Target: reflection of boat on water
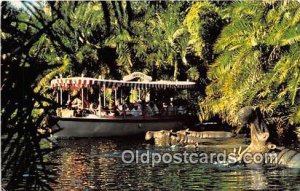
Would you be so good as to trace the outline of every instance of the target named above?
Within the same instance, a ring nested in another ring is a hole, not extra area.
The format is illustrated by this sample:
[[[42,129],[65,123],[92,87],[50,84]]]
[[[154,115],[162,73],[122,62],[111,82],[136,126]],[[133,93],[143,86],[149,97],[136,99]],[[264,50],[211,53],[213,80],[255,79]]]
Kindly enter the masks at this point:
[[[183,104],[173,105],[172,97],[168,104],[161,102],[159,109],[153,101],[151,101],[149,91],[164,90],[167,92],[188,89],[194,87],[195,83],[187,81],[152,81],[151,77],[145,75],[137,72],[123,78],[123,80],[109,80],[83,77],[63,78],[57,78],[51,81],[51,86],[57,93],[57,101],[61,106],[57,111],[58,127],[62,129],[54,135],[60,137],[99,137],[122,136],[133,135],[150,131],[180,129],[184,126],[185,121],[189,120],[191,116],[186,108]],[[81,92],[80,98],[76,97],[77,101],[76,105],[71,105],[71,99],[70,92],[75,91]],[[131,93],[136,90],[136,101],[132,101],[126,100],[124,95]],[[109,99],[114,101],[113,106],[108,107],[108,93],[110,93]],[[68,95],[67,105],[63,103],[66,91]],[[141,81],[129,81],[138,77]],[[86,104],[88,99],[93,100],[91,104]],[[90,89],[94,91],[93,95],[88,94]]]

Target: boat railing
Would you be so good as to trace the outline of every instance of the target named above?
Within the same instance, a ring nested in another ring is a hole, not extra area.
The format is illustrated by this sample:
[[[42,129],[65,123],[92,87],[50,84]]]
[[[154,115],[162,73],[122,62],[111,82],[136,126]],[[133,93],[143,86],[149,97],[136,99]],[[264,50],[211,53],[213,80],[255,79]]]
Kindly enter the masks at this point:
[[[87,108],[85,109],[76,109],[62,108],[58,108],[56,112],[57,116],[60,117],[74,118],[78,117],[82,118],[86,117],[105,118],[121,118],[125,119],[142,118],[146,119],[149,118],[172,118],[185,115],[188,114],[187,110],[185,109],[178,109],[178,108],[171,111],[163,110],[161,110],[156,113],[150,113],[146,111],[139,111],[141,110],[134,111],[130,111],[124,110],[118,111],[111,109],[101,109],[99,112],[99,109],[92,109],[92,110]]]

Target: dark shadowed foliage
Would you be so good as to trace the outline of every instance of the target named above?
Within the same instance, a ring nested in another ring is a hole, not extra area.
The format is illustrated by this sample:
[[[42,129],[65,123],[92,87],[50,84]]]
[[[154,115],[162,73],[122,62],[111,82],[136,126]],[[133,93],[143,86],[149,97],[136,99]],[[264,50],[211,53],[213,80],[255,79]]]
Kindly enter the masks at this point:
[[[22,189],[31,190],[51,190],[49,183],[54,181],[55,174],[48,169],[53,168],[54,164],[47,160],[47,154],[57,148],[48,138],[49,136],[48,126],[52,124],[46,123],[46,117],[51,110],[54,103],[50,100],[38,92],[34,91],[40,77],[48,70],[54,67],[29,54],[32,45],[38,41],[41,36],[51,29],[52,25],[56,19],[43,23],[43,27],[36,21],[34,17],[28,17],[12,8],[8,2],[2,2],[1,6],[2,12],[1,18],[2,38],[1,77],[1,104],[2,108],[1,113],[1,126],[2,134],[1,138],[2,148],[2,153],[1,157],[2,161],[2,186],[8,190]],[[36,19],[44,19],[40,16],[36,15]],[[31,4],[27,4],[32,8],[34,8]]]

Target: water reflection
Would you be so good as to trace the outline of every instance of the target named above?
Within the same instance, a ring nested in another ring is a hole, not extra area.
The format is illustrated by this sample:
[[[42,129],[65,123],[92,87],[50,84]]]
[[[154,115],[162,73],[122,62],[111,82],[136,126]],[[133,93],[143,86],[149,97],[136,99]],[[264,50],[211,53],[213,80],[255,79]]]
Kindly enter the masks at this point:
[[[63,147],[51,156],[52,160],[61,164],[56,170],[60,175],[57,180],[58,184],[52,186],[57,190],[118,190],[122,189],[131,190],[159,189],[166,190],[206,190],[210,189],[219,190],[229,189],[246,190],[267,190],[271,189],[300,190],[300,175],[298,170],[292,169],[276,169],[272,168],[256,169],[249,169],[240,166],[230,167],[214,164],[160,164],[154,167],[149,164],[134,163],[130,164],[124,164],[121,159],[122,150],[138,150],[139,152],[154,151],[153,147],[146,144],[143,140],[139,140],[133,138],[128,140],[116,139],[114,140],[96,139],[61,140],[57,143]],[[166,152],[166,149],[156,150],[156,152]],[[200,148],[206,152],[205,148]],[[208,147],[209,151],[213,148]]]

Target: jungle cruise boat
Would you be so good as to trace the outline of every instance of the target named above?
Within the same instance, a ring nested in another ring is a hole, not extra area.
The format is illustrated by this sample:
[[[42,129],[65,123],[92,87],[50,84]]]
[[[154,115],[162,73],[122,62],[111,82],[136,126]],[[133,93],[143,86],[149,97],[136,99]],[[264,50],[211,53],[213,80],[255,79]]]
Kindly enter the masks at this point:
[[[184,101],[178,102],[172,96],[173,92],[178,92],[183,90],[187,92],[195,86],[195,82],[185,81],[152,81],[151,77],[139,72],[134,72],[120,80],[116,80],[97,78],[90,78],[82,76],[64,78],[61,76],[51,80],[51,86],[56,96],[56,100],[60,106],[56,111],[55,117],[58,122],[53,128],[57,132],[52,136],[63,137],[103,137],[126,136],[160,130],[182,129],[186,121],[190,120],[191,113],[186,106]],[[187,95],[186,99],[190,99]]]

